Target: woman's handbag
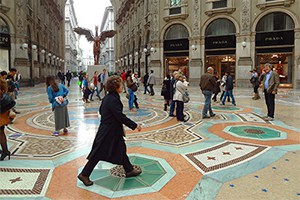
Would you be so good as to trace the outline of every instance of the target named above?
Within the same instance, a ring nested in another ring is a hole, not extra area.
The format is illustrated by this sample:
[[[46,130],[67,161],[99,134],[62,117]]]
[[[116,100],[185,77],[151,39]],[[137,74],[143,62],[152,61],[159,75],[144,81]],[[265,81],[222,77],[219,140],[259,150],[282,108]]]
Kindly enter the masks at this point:
[[[184,93],[183,96],[183,101],[184,103],[188,103],[190,100],[190,99],[187,93]]]
[[[8,111],[15,106],[16,102],[9,96],[7,94],[3,94],[3,95],[0,102],[0,113],[4,113]]]
[[[130,87],[130,89],[134,92],[136,92],[138,88],[136,84],[137,83],[133,83]]]

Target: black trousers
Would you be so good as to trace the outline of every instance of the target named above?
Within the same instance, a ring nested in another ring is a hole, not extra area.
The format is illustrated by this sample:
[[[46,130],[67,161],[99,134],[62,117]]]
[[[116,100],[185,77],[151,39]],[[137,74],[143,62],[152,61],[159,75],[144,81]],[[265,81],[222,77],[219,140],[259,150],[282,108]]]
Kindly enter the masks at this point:
[[[258,92],[259,85],[253,87],[254,91],[255,94],[259,93]]]
[[[184,104],[183,101],[175,101],[176,103],[176,117],[178,121],[184,121],[184,116],[183,112],[184,108]]]
[[[275,106],[275,94],[269,93],[268,94],[266,90],[264,90],[265,97],[265,101],[267,106],[267,115],[270,117],[274,118]]]
[[[83,176],[85,176],[89,177],[97,164],[100,161],[96,160],[90,159],[86,164],[83,169],[81,173],[82,173]],[[129,160],[128,156],[125,154],[123,157],[122,164],[123,162],[122,166],[123,166],[126,173],[131,172],[133,169],[133,167]]]

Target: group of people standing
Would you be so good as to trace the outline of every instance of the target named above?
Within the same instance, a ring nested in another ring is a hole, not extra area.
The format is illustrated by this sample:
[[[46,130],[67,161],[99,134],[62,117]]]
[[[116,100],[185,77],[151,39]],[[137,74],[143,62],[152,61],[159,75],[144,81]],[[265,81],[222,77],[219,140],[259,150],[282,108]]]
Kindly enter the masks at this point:
[[[206,73],[201,76],[200,83],[199,85],[205,98],[205,103],[202,112],[202,117],[203,119],[212,117],[216,116],[211,107],[211,100],[217,101],[216,100],[217,95],[220,91],[220,87],[222,88],[223,92],[220,98],[221,105],[225,105],[226,97],[229,103],[231,100],[232,105],[236,106],[235,99],[233,93],[234,84],[233,79],[229,72],[226,71],[220,82],[214,72],[214,67],[208,67]],[[275,101],[275,94],[277,94],[279,83],[279,76],[276,71],[272,71],[272,66],[270,63],[266,63],[262,71],[262,75],[259,75],[256,68],[250,71],[251,73],[251,77],[250,81],[253,86],[254,95],[255,96],[251,99],[256,100],[260,99],[258,88],[262,82],[262,89],[265,96],[265,100],[267,107],[267,115],[264,120],[270,121],[274,121]],[[212,99],[213,93],[214,95]]]
[[[5,71],[1,71],[0,74],[0,98],[1,102],[0,113],[0,143],[1,147],[0,154],[1,154],[0,161],[2,161],[6,158],[10,159],[11,154],[8,148],[7,143],[7,139],[5,133],[5,128],[8,124],[12,124],[16,116],[16,114],[20,114],[20,112],[15,109],[15,105],[16,103],[15,101],[19,93],[18,93],[20,85],[21,76],[18,71],[14,68],[11,68],[8,73]]]

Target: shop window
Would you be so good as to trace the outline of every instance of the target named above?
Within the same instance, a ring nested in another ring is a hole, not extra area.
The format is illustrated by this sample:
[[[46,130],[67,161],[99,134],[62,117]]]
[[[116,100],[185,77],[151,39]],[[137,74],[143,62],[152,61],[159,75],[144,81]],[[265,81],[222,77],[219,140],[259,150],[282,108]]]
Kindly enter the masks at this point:
[[[170,0],[170,6],[173,7],[177,7],[181,5],[181,0]]]
[[[206,36],[215,36],[226,35],[235,34],[235,27],[233,23],[230,20],[226,19],[219,19],[215,20],[209,24],[206,30]]]
[[[284,13],[279,12],[275,12],[267,15],[262,18],[257,25],[256,30],[256,32],[267,32],[283,30],[290,30],[294,29],[294,23],[291,17]]]
[[[163,39],[167,40],[171,40],[184,38],[188,38],[189,36],[188,29],[187,31],[186,27],[180,24],[176,24],[174,25],[173,25],[167,30],[165,34],[165,38]]]

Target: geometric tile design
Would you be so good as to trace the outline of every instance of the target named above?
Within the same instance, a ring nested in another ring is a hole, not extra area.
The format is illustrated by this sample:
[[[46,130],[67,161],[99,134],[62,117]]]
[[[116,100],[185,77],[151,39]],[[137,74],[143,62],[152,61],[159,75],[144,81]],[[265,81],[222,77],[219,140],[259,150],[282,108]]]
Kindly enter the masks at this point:
[[[232,142],[227,141],[219,145],[206,149],[196,152],[185,155],[192,163],[197,166],[202,173],[207,173],[229,167],[245,161],[256,156],[260,153],[268,147],[266,147],[257,145]]]
[[[224,133],[225,132],[234,136],[237,137],[252,139],[261,140],[273,140],[286,139],[286,135],[287,136],[285,132],[279,131],[268,127],[264,127],[247,125],[238,125],[234,126],[229,126],[224,129]]]
[[[242,121],[247,122],[253,122],[266,123],[266,121],[260,116],[254,113],[239,113],[241,114],[236,114],[238,117],[242,119]]]
[[[212,106],[213,111],[214,110],[223,111],[234,111],[243,110],[241,108],[234,106],[229,106],[225,105],[227,106]]]
[[[177,146],[190,145],[191,143],[195,143],[200,141],[201,139],[202,141],[202,137],[190,131],[183,126],[178,126],[180,127],[176,127],[164,130],[156,131],[152,133],[150,133],[136,134],[127,136],[127,140],[142,141],[149,142],[158,143],[166,145]]]
[[[45,184],[47,180],[50,170],[51,169],[26,169],[6,168],[0,168],[0,175],[1,179],[0,184],[0,195],[4,197],[19,197],[22,195],[23,197],[30,196],[37,196],[42,195],[45,193],[46,187],[43,187],[47,185],[48,184]]]
[[[75,150],[79,147],[83,145],[83,142],[79,142],[75,137],[75,139],[62,137],[44,136],[36,135],[30,135],[26,134],[22,136],[14,138],[16,134],[12,134],[12,137],[9,136],[9,139],[19,144],[17,146],[13,151],[11,148],[14,158],[20,158],[25,159],[23,158],[48,159],[52,159],[66,154],[71,152]]]
[[[123,166],[118,166],[110,168],[103,166],[99,168],[95,168],[91,174],[90,178],[95,184],[91,187],[86,187],[79,181],[77,182],[77,186],[90,191],[95,192],[101,195],[112,198],[117,197],[140,194],[155,192],[159,191],[175,174],[174,170],[171,168],[165,160],[148,156],[142,155],[134,155],[129,157],[130,161],[134,166],[134,168],[142,168],[142,173],[135,177],[126,178],[124,172]]]

